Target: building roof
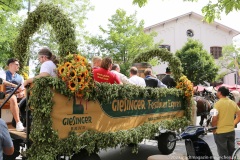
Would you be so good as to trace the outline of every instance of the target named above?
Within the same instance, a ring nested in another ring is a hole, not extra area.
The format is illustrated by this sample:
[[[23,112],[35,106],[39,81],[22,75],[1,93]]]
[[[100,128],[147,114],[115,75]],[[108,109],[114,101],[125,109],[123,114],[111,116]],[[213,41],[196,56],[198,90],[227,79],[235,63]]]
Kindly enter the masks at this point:
[[[185,14],[184,14],[170,19],[156,24],[150,26],[145,28],[144,31],[151,30],[151,29],[159,26],[164,25],[167,23],[169,23],[173,21],[177,21],[177,20],[188,16],[189,17],[193,17],[202,21],[204,22],[202,23],[208,23],[203,20],[204,18],[203,16],[194,12],[190,12]],[[217,28],[221,29],[225,31],[233,34],[233,36],[235,36],[239,34],[240,34],[240,32],[236,30],[222,24],[215,21],[211,23],[208,25],[212,25],[216,27]]]

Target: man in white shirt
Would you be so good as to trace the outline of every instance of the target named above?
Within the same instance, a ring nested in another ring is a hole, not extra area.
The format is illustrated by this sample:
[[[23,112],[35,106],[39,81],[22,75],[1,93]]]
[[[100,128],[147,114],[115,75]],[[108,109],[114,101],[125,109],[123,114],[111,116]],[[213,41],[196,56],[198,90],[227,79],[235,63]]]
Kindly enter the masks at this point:
[[[38,59],[42,65],[41,66],[40,70],[40,74],[32,78],[30,78],[24,81],[24,86],[25,86],[30,83],[32,83],[35,78],[38,78],[46,76],[50,76],[54,77],[58,76],[56,74],[56,66],[51,59],[53,55],[52,54],[50,50],[47,48],[45,47],[41,49],[38,53]]]
[[[135,67],[131,67],[130,70],[130,76],[129,80],[136,85],[144,87],[146,86],[145,80],[141,77],[140,77],[137,75],[138,71],[139,70]]]
[[[125,84],[135,84],[131,82],[124,74],[120,73],[120,66],[118,64],[114,64],[113,63],[111,72],[115,73],[119,78],[122,83]]]

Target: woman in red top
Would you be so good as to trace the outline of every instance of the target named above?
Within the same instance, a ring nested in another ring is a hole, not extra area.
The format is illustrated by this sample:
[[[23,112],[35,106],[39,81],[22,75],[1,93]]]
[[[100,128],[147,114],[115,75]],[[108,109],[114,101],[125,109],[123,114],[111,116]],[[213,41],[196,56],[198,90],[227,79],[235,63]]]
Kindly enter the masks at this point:
[[[113,73],[110,71],[112,67],[112,59],[108,57],[104,58],[103,57],[100,68],[94,69],[93,72],[94,80],[101,83],[107,83],[114,84],[114,83],[118,84],[122,84],[118,76],[114,73]]]

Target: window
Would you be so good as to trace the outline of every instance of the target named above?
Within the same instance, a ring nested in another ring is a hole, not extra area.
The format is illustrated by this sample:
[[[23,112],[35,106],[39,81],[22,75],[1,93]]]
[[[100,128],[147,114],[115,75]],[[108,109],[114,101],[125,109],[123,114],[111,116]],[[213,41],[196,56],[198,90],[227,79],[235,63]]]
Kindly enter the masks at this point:
[[[166,48],[169,52],[170,50],[170,45],[159,45],[159,48]]]
[[[215,59],[217,59],[222,56],[222,47],[210,47],[210,52]]]
[[[187,36],[189,37],[193,37],[194,35],[193,30],[189,29],[186,31]]]

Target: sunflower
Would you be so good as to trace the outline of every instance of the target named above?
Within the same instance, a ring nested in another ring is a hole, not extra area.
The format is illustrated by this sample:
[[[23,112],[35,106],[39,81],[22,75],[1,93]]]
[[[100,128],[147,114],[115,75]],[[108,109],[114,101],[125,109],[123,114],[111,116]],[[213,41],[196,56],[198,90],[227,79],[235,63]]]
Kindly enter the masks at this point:
[[[83,57],[82,60],[84,64],[84,66],[87,62],[86,58]]]
[[[76,84],[75,83],[70,81],[68,85],[68,86],[71,91],[75,91],[76,89]]]
[[[66,77],[65,78],[64,76],[60,78],[64,81],[66,81]]]
[[[83,85],[82,85],[80,89],[81,91],[85,89],[84,88],[87,86]]]
[[[66,67],[68,67],[72,64],[70,62],[66,62],[64,65]]]
[[[65,67],[64,66],[60,66],[58,69],[58,72],[61,76],[65,70]]]
[[[75,56],[75,61],[78,62],[80,62],[82,58],[82,56],[78,55]]]
[[[81,78],[79,77],[78,76],[76,81],[79,83],[81,82]]]
[[[68,76],[72,79],[75,79],[77,75],[75,70],[70,70],[72,71],[68,72]]]
[[[81,73],[79,77],[82,79],[84,79],[85,75],[84,73]]]

